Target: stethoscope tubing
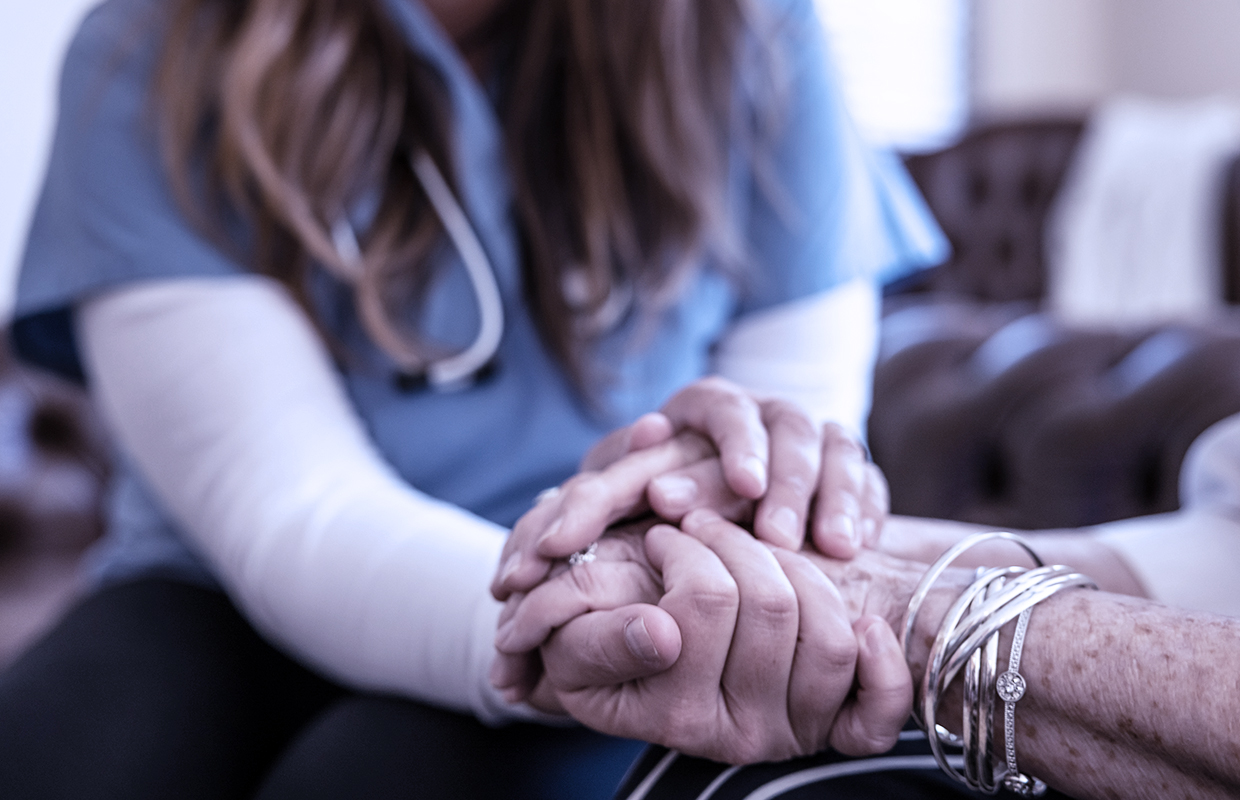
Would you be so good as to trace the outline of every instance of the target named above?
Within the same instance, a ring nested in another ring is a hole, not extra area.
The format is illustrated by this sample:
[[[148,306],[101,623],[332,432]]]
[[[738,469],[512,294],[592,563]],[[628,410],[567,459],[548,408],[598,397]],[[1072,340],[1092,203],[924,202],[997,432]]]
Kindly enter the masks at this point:
[[[410,155],[408,162],[461,258],[478,304],[480,323],[474,341],[462,351],[427,364],[423,370],[427,384],[438,391],[450,391],[470,385],[475,377],[492,363],[502,339],[504,324],[504,314],[502,300],[491,262],[472,224],[434,161],[424,149],[419,149]],[[339,258],[347,264],[360,264],[361,252],[353,226],[346,216],[342,216],[333,224],[332,239]]]

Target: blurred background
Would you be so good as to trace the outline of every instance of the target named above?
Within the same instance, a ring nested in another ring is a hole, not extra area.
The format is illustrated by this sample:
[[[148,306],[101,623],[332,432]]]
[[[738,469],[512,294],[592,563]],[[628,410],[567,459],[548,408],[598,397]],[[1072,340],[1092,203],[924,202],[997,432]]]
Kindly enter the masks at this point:
[[[1180,463],[1193,439],[1212,423],[1240,410],[1240,198],[1240,4],[1234,0],[816,0],[848,101],[865,137],[901,154],[953,245],[951,260],[917,279],[887,288],[869,437],[874,458],[890,477],[893,511],[1019,528],[1078,526],[1175,509]],[[13,656],[74,595],[81,552],[98,533],[108,448],[79,388],[24,370],[0,355],[0,665]],[[77,22],[94,0],[41,0],[7,4],[0,39],[0,321],[10,316],[15,269],[51,136],[58,62]]]

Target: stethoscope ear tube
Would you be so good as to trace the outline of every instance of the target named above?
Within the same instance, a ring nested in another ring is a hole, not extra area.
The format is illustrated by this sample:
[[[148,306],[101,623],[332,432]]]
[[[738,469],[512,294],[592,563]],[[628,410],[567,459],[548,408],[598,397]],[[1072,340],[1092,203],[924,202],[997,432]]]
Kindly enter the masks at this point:
[[[476,338],[467,348],[451,356],[431,362],[416,374],[425,376],[425,384],[438,391],[453,391],[471,386],[479,372],[494,366],[494,359],[502,337],[504,320],[502,300],[490,261],[473,227],[434,161],[423,148],[410,154],[409,163],[461,258],[478,302],[480,323]],[[332,226],[333,243],[342,262],[356,264],[361,260],[361,254],[355,233],[349,220],[343,216]],[[420,387],[421,379],[415,382],[403,381],[410,384],[409,390]]]

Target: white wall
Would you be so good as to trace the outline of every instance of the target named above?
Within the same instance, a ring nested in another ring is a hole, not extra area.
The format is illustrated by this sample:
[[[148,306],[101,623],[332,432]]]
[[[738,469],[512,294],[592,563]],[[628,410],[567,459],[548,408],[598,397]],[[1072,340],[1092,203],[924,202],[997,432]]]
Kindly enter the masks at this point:
[[[1110,0],[1116,9],[1111,18],[1115,33],[1112,41],[1111,55],[1117,88],[1164,96],[1188,96],[1215,93],[1226,94],[1240,101],[1240,3],[1235,0]]]
[[[973,95],[975,116],[990,118],[1026,114],[1082,111],[1113,92],[1128,91],[1167,97],[1189,97],[1221,93],[1240,99],[1240,3],[1236,0],[974,0],[974,70]]]
[[[967,124],[969,83],[968,58],[969,0],[815,0],[828,36],[849,109],[861,131],[873,144],[895,147],[904,151],[935,149],[955,138]]]
[[[0,319],[7,317],[12,305],[13,281],[35,193],[41,180],[54,118],[55,88],[61,55],[80,17],[97,0],[9,0],[0,23]]]
[[[973,99],[975,116],[990,118],[1030,113],[1051,113],[1083,110],[1109,91],[1111,82],[1109,51],[1110,0],[974,0]]]

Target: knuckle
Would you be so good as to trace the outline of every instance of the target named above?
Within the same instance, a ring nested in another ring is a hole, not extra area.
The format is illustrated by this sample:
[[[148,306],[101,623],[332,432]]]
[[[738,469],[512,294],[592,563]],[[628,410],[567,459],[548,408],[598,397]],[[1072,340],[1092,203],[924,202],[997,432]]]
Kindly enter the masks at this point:
[[[854,635],[836,635],[828,638],[822,645],[822,652],[821,657],[824,665],[829,673],[850,672],[855,670],[858,653],[858,646]]]
[[[790,463],[786,460],[782,462],[782,468],[771,479],[772,489],[777,488],[781,490],[799,495],[810,495],[815,487],[814,470],[808,460],[796,458]]]
[[[851,441],[851,437],[842,425],[838,422],[828,421],[823,424],[822,430],[822,434],[824,441],[837,442],[842,442]]]
[[[727,380],[717,376],[708,376],[692,383],[675,393],[664,408],[674,410],[678,408],[705,402],[713,403],[724,397],[741,393],[739,387]]]
[[[564,505],[576,507],[593,508],[608,498],[607,482],[598,473],[584,473],[573,478],[565,488],[564,493]]]
[[[726,394],[742,394],[743,392],[738,385],[726,379],[716,375],[712,375],[699,380],[694,385],[704,390]]]
[[[855,519],[861,515],[862,509],[861,502],[855,493],[850,491],[841,491],[834,494],[832,505],[837,512],[846,515]]]
[[[865,449],[855,437],[838,423],[828,422],[823,425],[821,436],[824,447],[849,452],[864,460],[866,455]]]
[[[794,443],[776,437],[772,457],[774,462],[779,465],[779,471],[784,473],[785,477],[799,479],[811,484],[818,476],[821,459],[815,440],[809,439]]]
[[[701,577],[689,587],[689,594],[695,613],[711,619],[734,615],[739,607],[740,598],[739,589],[734,579],[730,576],[721,576]]]
[[[749,416],[756,411],[756,406],[751,399],[744,395],[728,393],[712,399],[712,405],[709,413],[716,418],[723,417]]]
[[[889,485],[882,470],[876,465],[869,464],[867,486],[868,494],[875,506],[885,509],[889,503]]]
[[[748,593],[742,597],[742,608],[747,614],[751,613],[766,626],[774,628],[786,624],[790,621],[796,623],[799,619],[799,610],[795,593],[790,584],[786,586],[772,585]]]
[[[777,426],[786,430],[791,434],[800,438],[811,439],[817,442],[820,436],[818,428],[804,409],[798,405],[789,401],[780,399],[764,402],[764,415],[772,427]]]

